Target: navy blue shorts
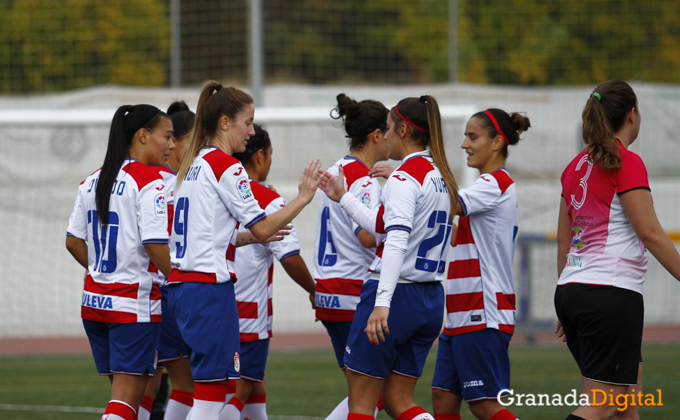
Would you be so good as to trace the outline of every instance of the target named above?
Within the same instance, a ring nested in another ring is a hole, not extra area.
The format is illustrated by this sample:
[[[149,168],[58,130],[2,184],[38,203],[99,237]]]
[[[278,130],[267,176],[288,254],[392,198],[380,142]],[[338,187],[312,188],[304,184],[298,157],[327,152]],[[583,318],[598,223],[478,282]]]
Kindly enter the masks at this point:
[[[160,287],[162,298],[162,317],[160,341],[158,349],[158,363],[169,361],[176,360],[183,356],[188,358],[188,351],[182,337],[172,312],[169,310],[167,300],[167,287]]]
[[[487,329],[454,336],[449,336],[441,334],[438,346],[438,351],[432,387],[450,392],[457,395],[462,395],[466,402],[488,399],[494,400],[498,398],[498,394],[501,390],[510,388],[510,365],[508,349],[511,335],[495,329]]]
[[[262,382],[264,378],[270,340],[269,338],[262,340],[258,340],[241,343],[241,347],[240,358],[241,362],[240,371],[241,377],[256,382]]]
[[[344,359],[345,349],[350,331],[352,322],[342,322],[326,321],[322,320],[321,322],[327,330],[330,337],[337,361],[340,368],[344,370]]]
[[[153,375],[156,369],[157,351],[160,333],[160,323],[105,323],[87,320],[83,320],[83,324],[90,343],[97,370],[100,375],[109,375],[113,373],[118,373],[134,375],[142,375],[146,373]]]
[[[349,370],[375,378],[385,378],[392,372],[402,375],[417,378],[421,376],[429,350],[441,330],[445,298],[443,288],[440,282],[413,283],[398,283],[392,299],[388,322],[390,332],[384,343],[370,344],[367,335],[364,331],[368,319],[374,308],[376,292],[378,285],[378,280],[370,280],[364,283],[350,333],[344,358],[345,365]]]
[[[239,322],[233,283],[230,281],[225,283],[205,283],[191,282],[171,284],[167,287],[168,305],[169,311],[175,319],[188,351],[192,374],[196,382],[211,382],[229,379],[239,379],[240,359],[239,353],[240,349]]]

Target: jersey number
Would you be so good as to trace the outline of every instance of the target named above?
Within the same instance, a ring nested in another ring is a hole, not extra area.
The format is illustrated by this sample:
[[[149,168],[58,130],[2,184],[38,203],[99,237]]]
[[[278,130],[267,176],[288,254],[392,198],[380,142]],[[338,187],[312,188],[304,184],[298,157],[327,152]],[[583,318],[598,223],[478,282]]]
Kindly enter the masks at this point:
[[[431,214],[429,218],[427,227],[431,229],[437,229],[436,234],[429,238],[424,240],[420,245],[418,249],[415,268],[421,271],[443,273],[445,268],[445,262],[442,258],[446,246],[443,246],[439,254],[438,259],[434,260],[426,259],[428,252],[434,248],[446,243],[452,229],[452,225],[448,221],[448,214],[444,211],[439,211],[435,210]]]
[[[175,213],[174,216],[173,228],[176,234],[183,237],[183,242],[176,242],[176,258],[179,259],[183,258],[186,252],[187,246],[187,228],[189,205],[189,199],[186,197],[181,197],[177,202],[174,209]]]
[[[587,182],[592,170],[593,164],[588,155],[584,155],[580,160],[575,169],[575,171],[579,171],[584,163],[587,163],[588,166],[585,175],[581,179],[579,183],[581,188],[583,189],[581,200],[576,201],[576,195],[574,194],[571,195],[571,203],[574,208],[578,210],[582,207],[585,202],[587,193]]]
[[[115,212],[109,212],[109,218],[108,225],[100,225],[97,210],[90,210],[88,213],[88,224],[92,224],[93,243],[95,250],[95,264],[92,271],[104,273],[111,273],[115,271],[117,266],[117,256],[116,252],[117,240],[117,235],[119,228],[119,215]]]
[[[327,266],[327,267],[335,265],[337,261],[337,253],[333,241],[332,234],[330,230],[330,211],[329,207],[326,207],[322,210],[320,226],[320,238],[319,242],[318,265],[321,266]]]

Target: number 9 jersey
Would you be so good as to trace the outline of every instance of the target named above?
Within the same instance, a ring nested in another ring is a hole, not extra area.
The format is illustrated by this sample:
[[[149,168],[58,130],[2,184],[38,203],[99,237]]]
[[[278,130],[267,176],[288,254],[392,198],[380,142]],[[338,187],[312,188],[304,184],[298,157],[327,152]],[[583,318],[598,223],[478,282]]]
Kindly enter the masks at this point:
[[[92,174],[80,185],[74,209],[69,221],[67,235],[86,241],[88,246],[88,268],[82,301],[82,318],[86,320],[111,323],[161,322],[161,296],[157,284],[153,284],[153,274],[149,272],[150,260],[144,248],[144,244],[168,244],[166,204],[165,197],[167,190],[158,171],[132,159],[126,159],[112,187],[109,211],[109,224],[102,227],[97,211],[95,198],[100,169]]]

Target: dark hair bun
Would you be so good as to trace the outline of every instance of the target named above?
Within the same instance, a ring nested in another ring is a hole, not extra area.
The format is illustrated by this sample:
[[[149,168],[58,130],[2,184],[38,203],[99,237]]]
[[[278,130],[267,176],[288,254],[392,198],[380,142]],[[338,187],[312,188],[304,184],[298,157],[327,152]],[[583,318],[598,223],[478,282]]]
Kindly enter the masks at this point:
[[[167,111],[167,115],[171,115],[178,112],[183,111],[190,111],[190,110],[187,104],[183,100],[181,101],[176,101],[172,103],[169,107]]]
[[[529,128],[531,127],[529,118],[519,113],[510,113],[510,119],[513,130],[517,132],[518,136]]]
[[[350,98],[343,93],[342,93],[337,96],[337,105],[336,109],[339,116],[338,118],[351,118],[357,116],[361,113],[361,105],[356,101]]]

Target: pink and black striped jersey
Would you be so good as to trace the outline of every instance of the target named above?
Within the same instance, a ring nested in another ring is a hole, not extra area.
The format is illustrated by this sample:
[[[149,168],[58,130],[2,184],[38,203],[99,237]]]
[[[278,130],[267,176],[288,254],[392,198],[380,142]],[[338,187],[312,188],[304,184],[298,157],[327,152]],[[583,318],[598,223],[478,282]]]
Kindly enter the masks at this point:
[[[562,175],[562,196],[566,202],[572,230],[572,240],[565,267],[557,284],[578,283],[620,287],[642,294],[645,273],[648,266],[648,260],[644,253],[644,246],[637,236],[624,211],[619,195],[638,188],[649,189],[646,167],[639,156],[623,147],[619,141],[619,148],[622,159],[622,167],[614,171],[607,171],[594,164],[588,156],[587,151],[580,153],[567,167]]]
[[[170,243],[172,271],[167,283],[185,282],[223,283],[235,279],[234,257],[235,249],[236,229],[239,222],[247,228],[267,217],[254,198],[247,173],[239,161],[215,147],[210,146],[201,150],[194,159],[181,184],[175,191],[174,219]]]
[[[445,333],[449,335],[457,335],[490,328],[513,334],[515,324],[515,296],[512,271],[512,262],[517,241],[518,225],[517,201],[515,184],[505,169],[500,168],[492,173],[483,174],[468,188],[459,190],[460,204],[463,209],[451,254],[446,290],[447,294],[446,301],[447,311]]]
[[[321,190],[319,196],[319,207],[314,254],[314,277],[316,281],[316,315],[318,319],[326,321],[345,322],[352,321],[356,307],[359,302],[361,289],[369,275],[368,268],[375,255],[375,248],[364,248],[356,236],[361,229],[346,213],[339,204],[329,199]],[[335,163],[328,171],[336,176],[339,174],[338,167],[342,164],[345,176],[345,188],[361,201],[365,205],[372,209],[378,207],[380,200],[380,186],[378,181],[368,176],[369,168],[357,158],[346,156]]]
[[[161,322],[161,297],[158,285],[153,282],[154,275],[149,270],[150,260],[144,248],[145,244],[168,244],[166,196],[167,189],[156,169],[149,167],[134,159],[126,159],[115,180],[111,194],[108,225],[102,226],[95,201],[96,189],[101,170],[97,170],[80,185],[73,212],[70,217],[67,235],[86,241],[88,246],[88,274],[86,278],[81,309],[82,318],[93,321],[115,323]]]
[[[273,261],[274,257],[280,261],[300,253],[300,245],[296,234],[293,229],[283,240],[260,244],[254,244],[236,248],[235,259],[236,274],[239,280],[234,286],[239,316],[239,325],[241,342],[261,340],[271,337],[273,309],[272,303],[273,291],[272,283],[273,277]],[[251,180],[251,186],[255,199],[267,215],[274,213],[285,206],[285,201],[280,195],[268,188]],[[243,227],[239,227],[238,231],[248,231]]]

